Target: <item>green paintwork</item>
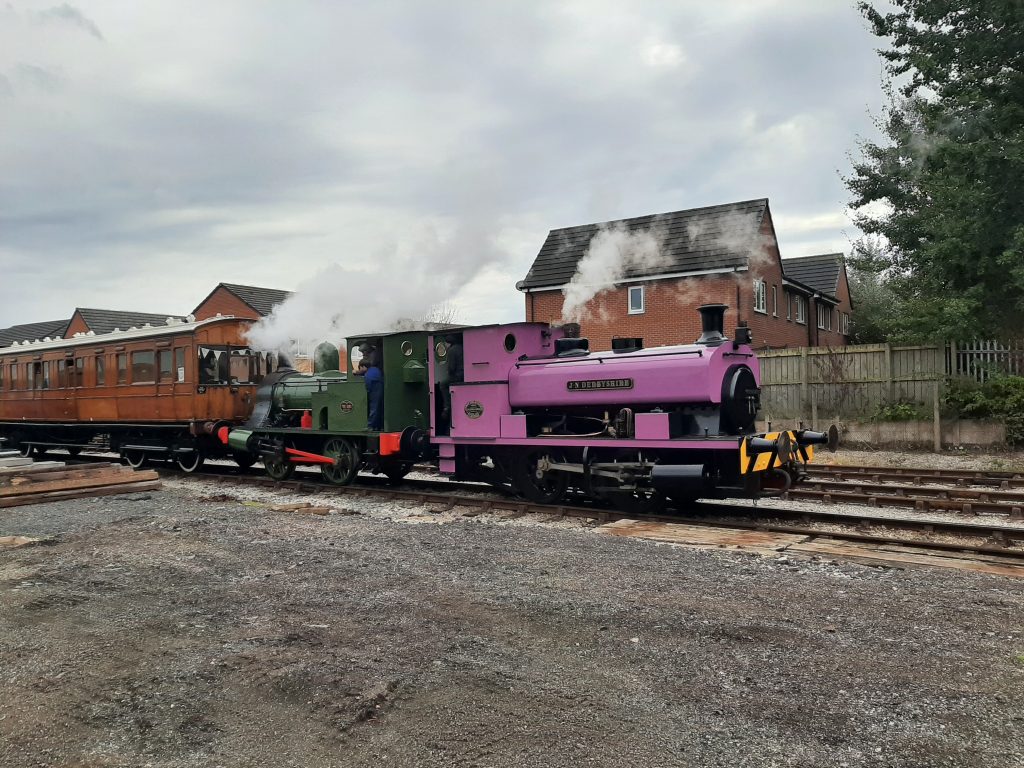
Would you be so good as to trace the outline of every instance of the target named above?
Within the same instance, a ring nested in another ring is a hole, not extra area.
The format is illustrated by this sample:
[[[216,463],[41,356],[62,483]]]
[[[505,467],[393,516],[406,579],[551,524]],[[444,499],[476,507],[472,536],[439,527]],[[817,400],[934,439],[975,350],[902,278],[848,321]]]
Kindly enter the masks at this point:
[[[367,421],[367,395],[364,381],[359,377],[354,376],[352,380],[329,384],[324,391],[312,394],[312,405],[313,425],[315,429],[343,432],[365,432]]]
[[[356,367],[352,364],[351,351],[357,348],[359,341],[369,338],[382,348],[384,384],[384,432],[400,432],[411,425],[426,429],[429,423],[428,351],[427,343],[432,331],[410,331],[375,337],[369,336],[353,337],[348,340],[349,360],[349,370],[355,371]],[[362,425],[365,429],[366,410],[364,405]]]
[[[228,447],[242,453],[248,452],[248,440],[253,433],[251,430],[239,429],[232,429],[228,435]]]
[[[273,403],[275,410],[302,411],[311,409],[311,396],[319,391],[332,381],[345,378],[345,374],[338,371],[328,371],[314,376],[300,375],[293,375],[275,385],[273,395]]]

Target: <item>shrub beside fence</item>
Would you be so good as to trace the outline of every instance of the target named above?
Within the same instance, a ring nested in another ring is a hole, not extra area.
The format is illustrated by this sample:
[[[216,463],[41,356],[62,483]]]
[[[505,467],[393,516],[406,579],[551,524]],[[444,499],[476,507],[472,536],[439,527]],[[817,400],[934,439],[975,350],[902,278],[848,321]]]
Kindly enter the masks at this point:
[[[776,423],[800,421],[816,426],[832,421],[933,421],[934,444],[939,446],[942,436],[940,413],[948,382],[954,378],[985,382],[999,374],[1024,375],[1024,341],[1005,342],[976,341],[967,344],[895,345],[886,344],[786,349],[759,353],[762,375],[762,419]]]

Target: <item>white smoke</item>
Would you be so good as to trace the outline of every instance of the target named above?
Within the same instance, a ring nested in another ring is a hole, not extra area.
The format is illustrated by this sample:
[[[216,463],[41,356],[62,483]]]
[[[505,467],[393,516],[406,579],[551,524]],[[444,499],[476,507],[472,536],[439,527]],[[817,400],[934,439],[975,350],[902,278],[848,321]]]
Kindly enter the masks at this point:
[[[252,326],[247,334],[248,343],[257,349],[281,351],[293,358],[299,349],[312,349],[325,340],[340,346],[348,336],[386,332],[433,320],[444,311],[444,305],[466,282],[501,256],[491,234],[499,229],[478,224],[456,228],[448,237],[442,237],[432,228],[427,228],[416,241],[355,259],[355,266],[334,263],[322,269],[301,283],[293,295]]]
[[[579,261],[572,279],[563,289],[564,298],[562,316],[564,322],[579,322],[588,316],[590,309],[586,306],[595,296],[614,288],[629,270],[653,270],[666,265],[668,258],[662,249],[662,236],[654,230],[629,231],[620,223],[601,227],[591,240],[586,253]]]

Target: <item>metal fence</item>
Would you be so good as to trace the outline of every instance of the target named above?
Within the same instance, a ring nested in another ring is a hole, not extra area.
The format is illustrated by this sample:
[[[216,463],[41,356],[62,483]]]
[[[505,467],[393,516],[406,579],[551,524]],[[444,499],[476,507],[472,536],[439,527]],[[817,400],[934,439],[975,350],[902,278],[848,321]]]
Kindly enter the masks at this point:
[[[1024,339],[1007,342],[988,341],[902,346],[886,344],[804,348],[771,351],[759,353],[762,375],[762,417],[772,421],[801,419],[816,423],[820,419],[867,419],[877,414],[882,407],[903,403],[925,418],[936,417],[944,385],[949,377],[967,377],[982,382],[997,374],[1024,375]]]

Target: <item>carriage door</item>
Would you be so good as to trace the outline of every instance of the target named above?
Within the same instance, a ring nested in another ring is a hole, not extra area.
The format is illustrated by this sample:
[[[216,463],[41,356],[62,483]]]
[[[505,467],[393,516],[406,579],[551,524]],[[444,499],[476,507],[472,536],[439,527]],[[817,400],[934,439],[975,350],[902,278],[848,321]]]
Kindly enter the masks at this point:
[[[162,421],[176,420],[174,377],[174,368],[173,349],[170,342],[158,343],[155,378],[156,382],[156,402],[157,418]]]
[[[182,421],[191,419],[197,416],[193,412],[196,393],[195,386],[194,365],[192,357],[192,348],[189,344],[184,346],[174,346],[173,353],[172,373],[176,419]]]

